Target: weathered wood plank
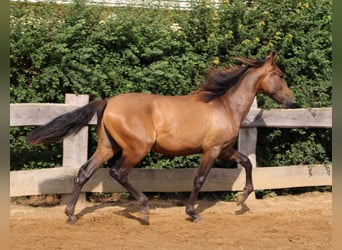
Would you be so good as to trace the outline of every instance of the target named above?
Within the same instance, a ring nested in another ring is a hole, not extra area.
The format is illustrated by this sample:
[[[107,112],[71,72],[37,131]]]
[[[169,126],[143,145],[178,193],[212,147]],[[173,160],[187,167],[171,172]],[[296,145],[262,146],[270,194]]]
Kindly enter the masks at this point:
[[[253,169],[253,178],[255,189],[274,189],[295,187],[312,186],[332,185],[332,166],[314,165],[312,166],[297,166],[277,167],[257,168]],[[77,169],[68,167],[60,167],[56,168],[32,170],[10,171],[10,197],[28,195],[70,193],[74,177],[77,173]],[[183,192],[192,190],[193,179],[197,169],[165,169],[161,170],[139,169],[133,169],[129,177],[132,183],[143,192]],[[232,169],[222,169],[214,168],[210,173],[201,191],[238,191],[243,189],[245,182],[245,175],[244,170],[240,168]],[[109,176],[108,169],[100,168],[83,188],[83,192],[120,192],[127,191]]]
[[[306,127],[324,127],[328,128],[332,127],[332,108],[314,108],[310,109],[272,109],[268,110],[262,109],[251,109],[241,127],[276,127],[283,128]]]
[[[332,165],[302,165],[300,166],[272,167],[259,167],[253,170],[253,177],[254,185],[256,190],[265,189],[279,189],[283,188],[304,187],[317,186],[332,185]]]
[[[10,171],[10,195],[11,197],[27,195],[52,194],[56,194],[71,193],[72,188],[73,178],[78,170],[70,167],[58,167],[50,169],[38,169],[30,170]]]
[[[40,104],[34,104],[24,103],[22,104],[10,104],[10,126],[29,126],[42,125],[50,121],[56,117],[60,115],[74,110],[78,106],[66,104],[46,104],[48,103]]]
[[[312,109],[272,109],[268,110],[260,109],[251,109],[241,127],[279,127],[283,128],[290,127],[332,127],[332,108],[314,108]],[[78,106],[66,104],[10,104],[10,126],[17,126],[40,125],[44,124],[61,114],[71,111],[76,108],[78,108]],[[96,116],[95,115],[88,125],[96,125]]]
[[[78,168],[87,161],[88,153],[88,128],[89,127],[85,126],[75,135],[67,137],[63,141],[63,161],[62,166],[69,166]],[[66,104],[77,106],[81,106],[86,105],[89,101],[89,95],[80,95],[66,94],[65,99]]]
[[[47,103],[41,104],[34,104],[24,103],[22,104],[10,104],[10,126],[37,126],[42,125],[50,121],[58,116],[71,111],[72,111],[80,106],[69,104],[51,104]],[[97,123],[96,114],[89,123],[89,125],[96,125]]]

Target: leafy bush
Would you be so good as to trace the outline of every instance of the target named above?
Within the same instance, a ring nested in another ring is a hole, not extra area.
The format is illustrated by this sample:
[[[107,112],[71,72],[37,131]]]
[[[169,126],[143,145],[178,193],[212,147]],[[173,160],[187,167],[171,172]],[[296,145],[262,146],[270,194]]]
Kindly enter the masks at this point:
[[[231,58],[237,56],[241,57],[262,58],[271,51],[279,51],[279,65],[284,71],[287,82],[293,90],[298,101],[303,107],[323,107],[331,105],[331,78],[332,74],[331,55],[331,0],[297,1],[281,1],[271,0],[251,1],[233,0],[228,2],[224,1],[217,9],[207,1],[193,1],[191,11],[172,10],[156,6],[148,8],[114,8],[86,5],[85,0],[75,0],[73,5],[59,5],[52,3],[39,3],[33,4],[10,2],[10,15],[10,60],[11,66],[10,85],[11,103],[46,102],[58,103],[63,102],[65,93],[88,94],[91,100],[104,98],[126,92],[144,92],[168,95],[179,95],[186,94],[198,88],[203,80],[203,77],[210,68],[229,67],[235,63]],[[326,162],[331,160],[331,130],[299,129],[259,129],[257,156],[258,164],[263,166],[274,165]],[[48,150],[41,152],[42,148],[25,145],[24,135],[27,129],[11,128],[11,169],[52,166],[54,162],[61,165],[61,154],[60,145],[51,145]],[[197,166],[198,156],[167,158],[157,155],[151,155],[140,165],[156,167]],[[268,98],[258,96],[258,105],[264,108],[279,107]],[[90,140],[90,152],[94,151],[96,145],[93,134]]]

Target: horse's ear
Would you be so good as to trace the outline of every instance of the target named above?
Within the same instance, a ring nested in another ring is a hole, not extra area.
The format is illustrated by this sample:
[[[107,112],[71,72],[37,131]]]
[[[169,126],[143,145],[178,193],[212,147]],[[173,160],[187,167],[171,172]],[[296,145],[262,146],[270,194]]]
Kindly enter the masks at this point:
[[[278,54],[274,52],[273,51],[272,64],[275,65],[278,58]]]
[[[272,65],[275,65],[278,57],[277,53],[273,52],[269,52],[271,53],[266,57],[266,60],[269,59],[271,60]]]

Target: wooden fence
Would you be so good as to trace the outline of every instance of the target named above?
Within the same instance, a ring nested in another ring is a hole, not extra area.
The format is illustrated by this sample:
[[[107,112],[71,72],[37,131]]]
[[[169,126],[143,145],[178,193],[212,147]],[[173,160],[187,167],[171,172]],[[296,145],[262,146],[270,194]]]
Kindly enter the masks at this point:
[[[251,159],[253,166],[253,182],[256,190],[312,186],[332,185],[332,165],[309,165],[274,167],[256,167],[255,154],[257,127],[280,127],[284,128],[305,127],[315,127],[332,128],[332,108],[298,109],[273,109],[267,110],[259,109],[253,106],[242,125],[240,132],[238,145],[239,151],[245,154]],[[71,194],[73,179],[77,173],[78,169],[87,159],[88,127],[84,127],[77,135],[67,138],[63,142],[63,166],[46,169],[10,171],[10,197],[45,194]],[[142,192],[176,192],[191,191],[196,169],[133,169],[130,175],[132,181]],[[80,95],[66,94],[65,104],[10,104],[10,126],[18,126],[41,125],[49,121],[59,115],[72,110],[87,103],[90,98],[86,95]],[[245,185],[245,173],[242,167],[232,169],[225,169],[213,168],[210,173],[201,191],[240,191]],[[82,192],[121,192],[126,191],[108,175],[108,169],[100,168],[83,188]],[[96,116],[89,123],[89,125],[96,125]]]

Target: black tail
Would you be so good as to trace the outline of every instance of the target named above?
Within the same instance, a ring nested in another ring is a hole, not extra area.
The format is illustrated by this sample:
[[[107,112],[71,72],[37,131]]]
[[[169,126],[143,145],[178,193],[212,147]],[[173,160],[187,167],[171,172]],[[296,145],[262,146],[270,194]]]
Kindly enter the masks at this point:
[[[52,143],[60,140],[72,134],[76,134],[91,120],[96,112],[99,119],[102,119],[102,115],[107,103],[107,100],[101,100],[99,101],[95,101],[75,110],[59,116],[53,120],[46,124],[37,128],[30,132],[27,136],[27,141],[31,144],[40,144],[38,143],[47,144]]]

